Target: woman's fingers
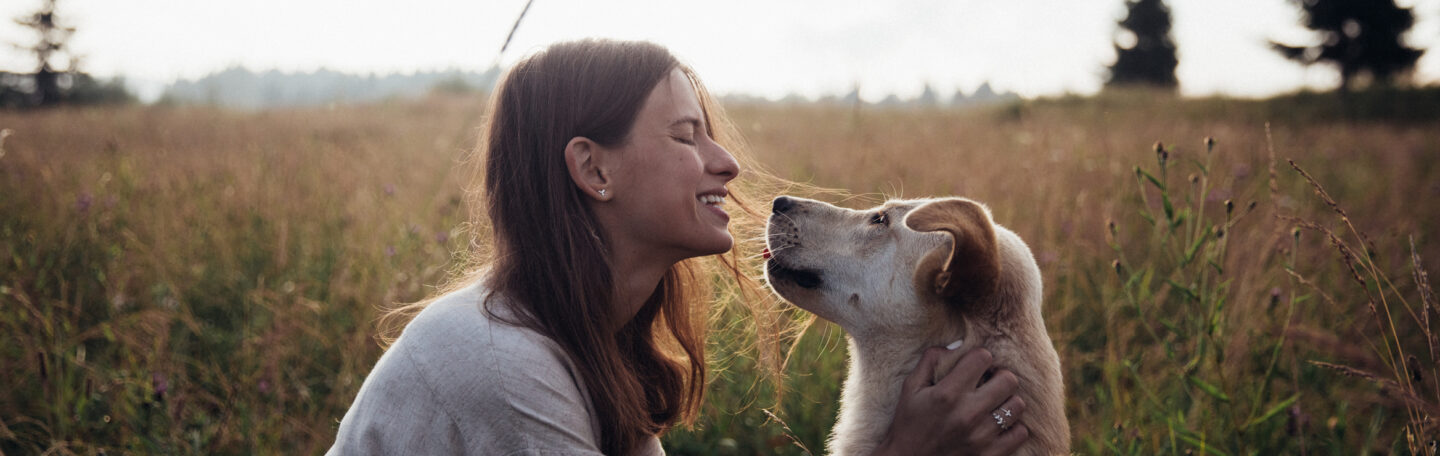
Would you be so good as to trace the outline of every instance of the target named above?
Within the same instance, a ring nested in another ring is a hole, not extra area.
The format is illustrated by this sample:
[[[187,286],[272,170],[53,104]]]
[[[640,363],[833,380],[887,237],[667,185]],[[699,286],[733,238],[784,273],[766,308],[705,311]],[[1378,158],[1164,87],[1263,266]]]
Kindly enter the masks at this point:
[[[969,392],[979,383],[980,379],[993,363],[993,355],[987,350],[983,348],[978,348],[967,351],[949,372],[936,386],[955,392]],[[930,355],[930,349],[926,354]]]
[[[933,347],[924,352],[915,369],[906,379],[903,386],[903,394],[909,394],[914,392],[925,386],[929,385],[934,374],[935,367],[940,357],[946,350],[945,348]]]
[[[1025,443],[1029,436],[1028,428],[1023,424],[1018,424],[1002,432],[983,454],[987,455],[1010,455],[1017,451],[1021,445]]]
[[[1020,422],[1027,405],[1017,396],[1018,380],[1011,371],[1000,369],[982,383],[982,379],[993,364],[993,356],[988,350],[978,348],[962,353],[935,346],[925,351],[914,369],[904,382],[893,420],[882,442],[882,452],[893,454],[960,454],[1000,455],[1011,454],[1029,438],[1029,430]],[[946,357],[960,357],[936,383],[934,376],[945,369]]]
[[[989,413],[997,429],[998,433],[1002,433],[1006,430],[1011,428],[1020,422],[1026,408],[1025,402],[1018,396],[1011,396],[1008,400]]]
[[[964,404],[959,404],[965,409],[961,411],[968,414],[982,413],[988,416],[990,411],[997,409],[1018,392],[1018,380],[1012,372],[1003,369],[998,371],[987,381],[979,386],[973,399]]]

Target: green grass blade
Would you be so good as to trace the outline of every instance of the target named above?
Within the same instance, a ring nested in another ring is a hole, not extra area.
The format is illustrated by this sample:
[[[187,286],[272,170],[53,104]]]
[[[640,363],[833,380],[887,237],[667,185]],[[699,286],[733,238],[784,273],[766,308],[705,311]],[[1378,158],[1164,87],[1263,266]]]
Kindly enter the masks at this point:
[[[1219,388],[1195,376],[1187,375],[1186,378],[1190,384],[1198,388],[1210,396],[1223,402],[1229,402],[1230,398]]]
[[[1151,183],[1157,188],[1163,192],[1167,189],[1164,184],[1158,179],[1154,176],[1139,167],[1135,167],[1136,173],[1142,176]]]
[[[1264,414],[1249,421],[1242,428],[1242,430],[1247,429],[1253,426],[1264,422],[1279,414],[1287,408],[1294,404],[1299,398],[1299,394],[1295,394],[1267,410]]]
[[[1201,449],[1203,453],[1205,453],[1217,456],[1228,456],[1228,454],[1209,445],[1192,436],[1188,435],[1188,433],[1180,433],[1179,438]]]

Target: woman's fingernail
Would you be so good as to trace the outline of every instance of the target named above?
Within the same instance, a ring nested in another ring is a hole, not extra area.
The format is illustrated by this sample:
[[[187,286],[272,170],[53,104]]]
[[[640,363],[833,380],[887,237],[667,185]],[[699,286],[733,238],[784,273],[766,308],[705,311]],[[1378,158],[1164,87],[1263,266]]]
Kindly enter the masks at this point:
[[[947,350],[954,350],[962,346],[963,344],[963,339],[959,340],[957,340],[953,342],[946,346]]]

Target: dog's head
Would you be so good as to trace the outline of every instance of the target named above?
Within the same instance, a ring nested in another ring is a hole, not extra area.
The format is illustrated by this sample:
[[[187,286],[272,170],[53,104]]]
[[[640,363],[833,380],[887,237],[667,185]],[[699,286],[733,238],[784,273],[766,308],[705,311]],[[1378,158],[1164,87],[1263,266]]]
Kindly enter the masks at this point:
[[[986,207],[963,198],[912,200],[894,200],[870,210],[860,211],[841,208],[817,201],[782,196],[775,200],[767,231],[768,260],[765,273],[772,288],[789,302],[837,324],[855,336],[868,333],[891,334],[922,330],[953,313],[963,314],[989,300],[998,291],[1002,264],[995,226]]]

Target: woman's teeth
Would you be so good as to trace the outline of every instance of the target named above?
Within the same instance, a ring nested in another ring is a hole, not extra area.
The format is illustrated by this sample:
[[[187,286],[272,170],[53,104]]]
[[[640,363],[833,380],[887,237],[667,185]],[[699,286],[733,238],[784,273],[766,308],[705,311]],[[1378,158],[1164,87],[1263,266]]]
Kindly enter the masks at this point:
[[[714,205],[718,206],[724,204],[724,197],[717,195],[702,195],[698,197],[698,200],[704,204],[710,205]]]

